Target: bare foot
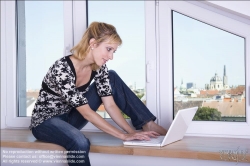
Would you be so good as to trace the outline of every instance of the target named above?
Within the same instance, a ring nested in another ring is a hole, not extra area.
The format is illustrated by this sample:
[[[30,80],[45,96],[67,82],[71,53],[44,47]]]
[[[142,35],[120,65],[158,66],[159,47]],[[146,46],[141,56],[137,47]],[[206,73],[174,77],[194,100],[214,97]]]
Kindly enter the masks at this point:
[[[160,134],[161,135],[166,135],[167,131],[167,130],[155,123],[156,122],[151,121],[147,123],[143,126],[142,125],[143,131],[154,131]]]

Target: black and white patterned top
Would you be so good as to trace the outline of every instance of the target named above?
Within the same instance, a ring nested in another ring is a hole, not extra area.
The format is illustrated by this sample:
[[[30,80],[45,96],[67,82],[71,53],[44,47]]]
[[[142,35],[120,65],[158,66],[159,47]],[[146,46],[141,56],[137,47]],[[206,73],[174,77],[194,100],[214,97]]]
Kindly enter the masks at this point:
[[[95,80],[97,91],[100,97],[108,96],[112,95],[111,87],[109,81],[108,70],[105,64],[99,69],[95,71],[92,71],[91,77],[88,83],[80,87],[76,87],[76,75],[74,67],[72,62],[69,57],[70,56],[65,56],[54,63],[50,68],[43,80],[41,89],[34,108],[32,113],[30,129],[37,126],[46,120],[56,115],[67,113],[73,108],[89,103],[84,95],[88,90],[88,88],[93,78]]]

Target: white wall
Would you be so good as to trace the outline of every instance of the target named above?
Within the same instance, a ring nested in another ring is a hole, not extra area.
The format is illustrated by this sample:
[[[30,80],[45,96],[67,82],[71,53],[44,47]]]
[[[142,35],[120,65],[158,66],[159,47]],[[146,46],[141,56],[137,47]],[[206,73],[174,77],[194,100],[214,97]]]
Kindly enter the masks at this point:
[[[250,20],[250,1],[208,1],[209,3],[225,8],[238,13],[245,16],[249,17]]]
[[[148,166],[167,166],[165,165],[174,166],[201,166],[199,165],[206,166],[236,166],[234,165],[246,166],[250,164],[248,163],[244,163],[240,161],[238,162],[215,161],[205,160],[183,159],[177,158],[173,158],[153,157],[143,156],[121,155],[107,154],[93,153],[89,153],[90,157],[91,165],[94,166]],[[1,153],[1,166],[9,166],[18,165],[16,164],[10,164],[12,163],[8,160],[16,160],[21,161],[16,157],[19,155],[13,155],[17,158],[16,159],[6,159],[6,152],[5,154],[5,158],[3,158],[4,153]],[[54,163],[49,164],[45,163],[47,164],[35,164],[37,166],[45,166],[43,165],[50,166],[67,166],[67,164],[52,164]],[[1,148],[1,152],[3,152],[3,150],[8,151],[20,151],[20,149],[8,148]],[[22,166],[33,165],[33,164],[25,164],[19,163],[18,166]],[[22,149],[22,151],[35,151],[37,150],[26,149]],[[36,155],[36,158],[32,160],[40,160],[39,159],[39,155]],[[25,154],[26,153],[22,153],[22,155],[29,155],[29,153]],[[47,159],[43,159],[39,161],[42,162],[46,160]],[[7,161],[7,163],[3,163],[3,159]],[[26,160],[30,160],[32,159],[24,159]],[[55,158],[53,161],[56,160]]]

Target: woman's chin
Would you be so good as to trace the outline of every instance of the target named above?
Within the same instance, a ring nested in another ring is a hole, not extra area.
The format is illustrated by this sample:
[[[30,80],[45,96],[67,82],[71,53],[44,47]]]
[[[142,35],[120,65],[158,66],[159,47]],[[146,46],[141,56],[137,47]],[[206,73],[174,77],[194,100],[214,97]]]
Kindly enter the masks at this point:
[[[105,62],[102,62],[96,65],[100,66],[98,67],[100,67],[106,64]]]
[[[96,63],[97,66],[101,67],[101,66],[105,64],[101,63]]]
[[[103,61],[99,61],[101,62],[96,62],[95,64],[100,67],[104,65],[105,64],[107,63]]]

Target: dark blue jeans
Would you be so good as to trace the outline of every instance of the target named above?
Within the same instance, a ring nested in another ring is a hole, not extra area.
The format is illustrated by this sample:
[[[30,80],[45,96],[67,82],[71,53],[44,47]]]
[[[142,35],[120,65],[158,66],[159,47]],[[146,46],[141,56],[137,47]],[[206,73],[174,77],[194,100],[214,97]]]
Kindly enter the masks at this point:
[[[69,113],[55,116],[45,121],[37,127],[32,128],[32,132],[35,137],[39,140],[43,141],[57,144],[64,147],[69,153],[67,153],[69,166],[75,166],[79,165],[84,166],[90,166],[89,155],[90,143],[89,141],[80,130],[89,122],[75,109],[72,109]],[[152,120],[155,120],[156,118],[141,101],[129,88],[122,80],[114,71],[110,70],[109,73],[110,82],[112,89],[112,94],[116,104],[124,113],[130,117],[133,125],[137,129],[141,129],[143,125]],[[90,85],[89,91],[84,95],[88,99],[88,103],[91,109],[96,111],[101,104],[102,103],[101,99],[97,93],[96,85],[94,83]]]

